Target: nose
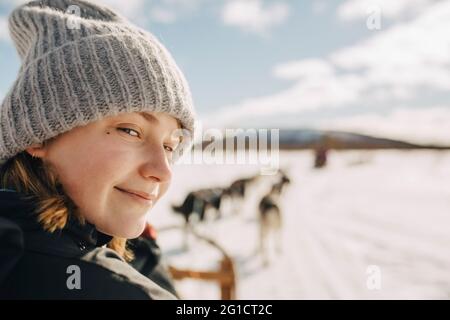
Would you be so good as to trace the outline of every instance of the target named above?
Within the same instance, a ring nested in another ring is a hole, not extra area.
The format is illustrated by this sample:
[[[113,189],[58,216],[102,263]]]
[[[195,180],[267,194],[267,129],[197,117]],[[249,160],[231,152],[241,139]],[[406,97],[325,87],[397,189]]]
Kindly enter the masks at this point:
[[[156,147],[154,146],[144,154],[145,160],[144,164],[141,168],[141,175],[147,178],[152,178],[156,180],[161,183],[165,183],[170,182],[172,176],[172,172],[169,160],[163,147]]]

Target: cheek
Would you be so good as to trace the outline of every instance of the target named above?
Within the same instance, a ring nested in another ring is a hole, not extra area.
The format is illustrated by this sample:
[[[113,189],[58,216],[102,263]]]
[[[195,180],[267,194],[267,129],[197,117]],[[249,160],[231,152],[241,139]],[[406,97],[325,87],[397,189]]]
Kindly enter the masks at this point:
[[[159,191],[157,200],[159,200],[167,191],[170,185],[170,182],[166,182],[168,183],[161,183],[159,186]]]
[[[116,150],[112,147],[105,144],[98,143],[94,146],[90,145],[80,145],[76,150],[67,148],[63,149],[56,153],[49,159],[58,174],[58,178],[64,187],[66,192],[76,205],[88,212],[101,209],[101,206],[105,206],[107,202],[109,193],[112,189],[114,185],[120,181],[120,175],[126,171],[124,164],[129,163],[128,159],[124,159],[126,153]]]

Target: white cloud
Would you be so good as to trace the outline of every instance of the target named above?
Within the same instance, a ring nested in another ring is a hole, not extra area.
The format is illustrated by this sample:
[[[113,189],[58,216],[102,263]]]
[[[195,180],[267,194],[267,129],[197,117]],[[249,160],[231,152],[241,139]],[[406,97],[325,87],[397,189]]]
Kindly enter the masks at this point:
[[[418,109],[398,108],[385,115],[373,113],[323,121],[316,126],[319,128],[329,130],[338,130],[354,132],[383,137],[387,137],[407,141],[426,144],[431,143],[438,145],[450,145],[450,106],[437,106],[433,107],[423,108]]]
[[[310,77],[306,76],[303,80],[297,81],[294,85],[287,89],[275,94],[247,99],[236,105],[225,106],[221,110],[206,121],[212,125],[231,125],[240,122],[244,122],[255,117],[266,117],[277,116],[283,113],[287,117],[305,111],[317,109],[324,107],[330,108],[334,108],[353,103],[358,100],[363,84],[358,76],[354,75],[338,76],[335,74],[324,74],[320,75],[314,74]]]
[[[274,74],[280,78],[296,80],[296,83],[288,89],[275,94],[246,100],[234,107],[230,106],[224,108],[225,114],[219,117],[221,119],[226,119],[228,114],[230,121],[245,116],[251,116],[255,114],[259,116],[282,113],[295,113],[301,111],[316,109],[323,106],[334,107],[353,102],[358,98],[357,94],[361,89],[362,83],[360,78],[356,75],[351,74],[344,76],[338,76],[335,72],[332,66],[323,60],[317,59],[309,59],[305,60],[291,62],[274,67]],[[237,113],[229,112],[230,109],[238,111]]]
[[[450,1],[438,3],[424,11],[419,17],[386,30],[378,32],[371,38],[349,47],[332,52],[329,56],[322,59],[305,59],[283,63],[273,68],[274,75],[280,78],[295,81],[290,87],[275,94],[247,99],[237,104],[224,107],[217,117],[224,125],[263,115],[267,117],[300,114],[304,111],[353,106],[369,106],[375,109],[378,105],[386,107],[393,103],[405,105],[421,97],[422,92],[450,92],[450,38],[447,33],[450,28]]]
[[[397,25],[376,36],[357,45],[337,51],[331,55],[330,59],[335,65],[348,71],[363,70],[367,86],[374,86],[383,85],[398,89],[413,89],[421,85],[444,90],[450,89],[450,38],[447,33],[450,28],[450,2],[443,2],[430,8],[417,18],[411,22]]]
[[[227,25],[238,27],[248,32],[260,34],[266,34],[270,28],[280,24],[287,19],[289,12],[289,8],[287,4],[283,3],[276,3],[264,5],[262,0],[233,0],[227,2],[223,8],[222,15],[223,22]]]
[[[422,11],[426,6],[435,2],[435,0],[394,0],[396,1],[388,0],[347,0],[338,7],[337,12],[339,18],[346,21],[367,18],[370,12],[375,8],[379,9],[382,16],[382,18],[390,18],[392,19],[401,17],[412,14],[416,14]]]

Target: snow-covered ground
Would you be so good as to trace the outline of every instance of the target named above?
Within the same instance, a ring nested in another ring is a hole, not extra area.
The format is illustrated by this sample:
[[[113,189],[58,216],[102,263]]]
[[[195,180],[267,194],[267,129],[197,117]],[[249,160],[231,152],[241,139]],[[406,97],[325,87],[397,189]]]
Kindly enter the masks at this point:
[[[450,152],[412,151],[330,152],[328,166],[320,170],[312,169],[312,154],[307,151],[280,152],[280,167],[286,168],[292,182],[283,195],[281,203],[283,216],[282,252],[279,256],[272,249],[270,265],[264,266],[258,252],[258,224],[256,206],[271,178],[266,176],[252,191],[239,214],[224,214],[223,219],[209,221],[200,226],[198,231],[214,239],[224,247],[234,259],[237,272],[237,299],[339,299],[450,298]],[[237,178],[258,173],[258,167],[249,165],[175,165],[173,183],[167,194],[151,212],[149,219],[157,227],[183,223],[180,217],[171,212],[170,203],[182,203],[188,191],[206,187],[225,186]],[[189,249],[183,252],[183,237],[179,231],[160,231],[159,241],[168,262],[176,266],[200,270],[217,269],[221,255],[210,246],[191,237]],[[184,299],[219,299],[220,291],[216,284],[192,280],[176,281],[177,288]]]

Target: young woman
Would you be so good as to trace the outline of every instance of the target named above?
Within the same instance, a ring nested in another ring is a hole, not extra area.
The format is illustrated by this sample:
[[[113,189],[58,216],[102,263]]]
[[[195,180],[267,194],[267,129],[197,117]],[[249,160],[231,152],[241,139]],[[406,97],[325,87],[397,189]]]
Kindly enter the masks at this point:
[[[171,178],[171,165],[190,146],[189,139],[194,129],[194,114],[190,92],[186,80],[168,52],[153,35],[133,25],[124,18],[107,8],[81,0],[42,0],[28,3],[14,10],[9,19],[10,32],[22,61],[18,77],[1,105],[0,120],[0,298],[8,298],[155,299],[169,299],[177,297],[168,275],[159,262],[159,251],[153,239],[148,236],[147,214],[168,189]]]

